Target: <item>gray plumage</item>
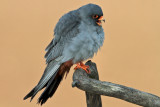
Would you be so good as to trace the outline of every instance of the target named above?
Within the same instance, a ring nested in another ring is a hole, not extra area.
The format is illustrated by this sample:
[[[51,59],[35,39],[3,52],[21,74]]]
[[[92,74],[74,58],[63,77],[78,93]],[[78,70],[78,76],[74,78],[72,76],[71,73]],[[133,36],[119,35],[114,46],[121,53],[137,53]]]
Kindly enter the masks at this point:
[[[52,96],[56,90],[63,77],[65,73],[63,73],[59,76],[60,69],[63,64],[71,59],[73,64],[83,61],[94,56],[94,53],[97,53],[98,49],[103,45],[104,35],[103,29],[102,26],[98,26],[95,19],[91,17],[96,14],[96,15],[103,16],[103,13],[101,9],[98,5],[93,4],[89,4],[84,6],[83,6],[76,10],[70,12],[61,17],[56,26],[54,30],[54,38],[47,47],[46,50],[46,55],[45,55],[47,66],[42,77],[39,82],[35,88],[31,90],[32,91],[23,98],[26,99],[30,97],[31,97],[31,101],[37,93],[38,92],[45,87],[46,87],[39,99],[38,102],[42,104],[46,102],[48,98]],[[67,69],[68,70],[71,68]]]

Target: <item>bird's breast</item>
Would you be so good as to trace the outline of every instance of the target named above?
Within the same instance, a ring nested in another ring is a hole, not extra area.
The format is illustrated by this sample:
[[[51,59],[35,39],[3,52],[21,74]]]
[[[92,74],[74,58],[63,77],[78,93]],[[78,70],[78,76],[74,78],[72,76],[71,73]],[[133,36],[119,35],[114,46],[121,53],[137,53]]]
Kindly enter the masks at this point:
[[[76,37],[72,38],[70,42],[65,46],[64,51],[63,53],[65,57],[72,59],[73,59],[73,62],[76,63],[80,61],[87,60],[85,59],[92,58],[94,55],[94,53],[97,53],[98,49],[103,45],[104,35],[103,28],[101,32],[97,32],[97,29],[91,28],[88,27],[88,26],[81,24],[79,27],[79,32]]]

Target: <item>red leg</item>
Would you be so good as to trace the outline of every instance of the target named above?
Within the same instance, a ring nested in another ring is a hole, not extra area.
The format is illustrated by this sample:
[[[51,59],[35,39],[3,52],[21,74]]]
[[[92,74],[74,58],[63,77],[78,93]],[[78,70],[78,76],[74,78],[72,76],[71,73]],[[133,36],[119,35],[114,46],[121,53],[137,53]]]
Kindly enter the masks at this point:
[[[73,69],[77,70],[75,69],[80,69],[81,68],[86,71],[86,73],[90,74],[88,73],[90,73],[89,66],[84,64],[81,62],[78,64],[79,63],[75,64],[78,65]]]

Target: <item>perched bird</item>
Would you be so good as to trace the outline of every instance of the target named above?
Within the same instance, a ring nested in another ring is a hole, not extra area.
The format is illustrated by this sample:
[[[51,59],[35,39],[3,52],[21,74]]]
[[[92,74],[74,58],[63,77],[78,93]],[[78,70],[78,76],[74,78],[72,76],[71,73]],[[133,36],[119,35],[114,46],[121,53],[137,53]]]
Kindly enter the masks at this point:
[[[65,74],[69,74],[68,73],[70,69],[73,64],[77,64],[78,65],[74,68],[77,69],[81,68],[84,69],[87,73],[91,72],[89,70],[89,66],[84,65],[82,62],[83,61],[94,56],[94,53],[97,53],[98,49],[103,45],[104,38],[104,34],[102,26],[103,17],[103,13],[101,7],[95,4],[87,4],[62,16],[59,20],[54,30],[54,37],[53,39],[47,47],[45,56],[46,60],[47,66],[39,82],[24,98],[24,100],[30,97],[31,97],[31,101],[35,96],[41,89],[45,88],[45,89],[39,98],[38,101],[41,105],[45,103],[49,97],[52,97],[59,85]]]

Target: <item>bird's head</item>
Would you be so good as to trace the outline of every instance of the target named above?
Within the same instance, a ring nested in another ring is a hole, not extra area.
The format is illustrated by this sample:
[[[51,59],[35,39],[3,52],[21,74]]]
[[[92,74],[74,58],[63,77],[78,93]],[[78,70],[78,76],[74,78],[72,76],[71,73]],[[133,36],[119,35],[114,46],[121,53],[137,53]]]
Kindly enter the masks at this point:
[[[87,24],[92,24],[96,26],[102,26],[102,21],[106,22],[105,21],[103,18],[103,12],[100,6],[93,4],[88,4],[83,6],[78,9],[80,16],[81,20],[83,21]]]

